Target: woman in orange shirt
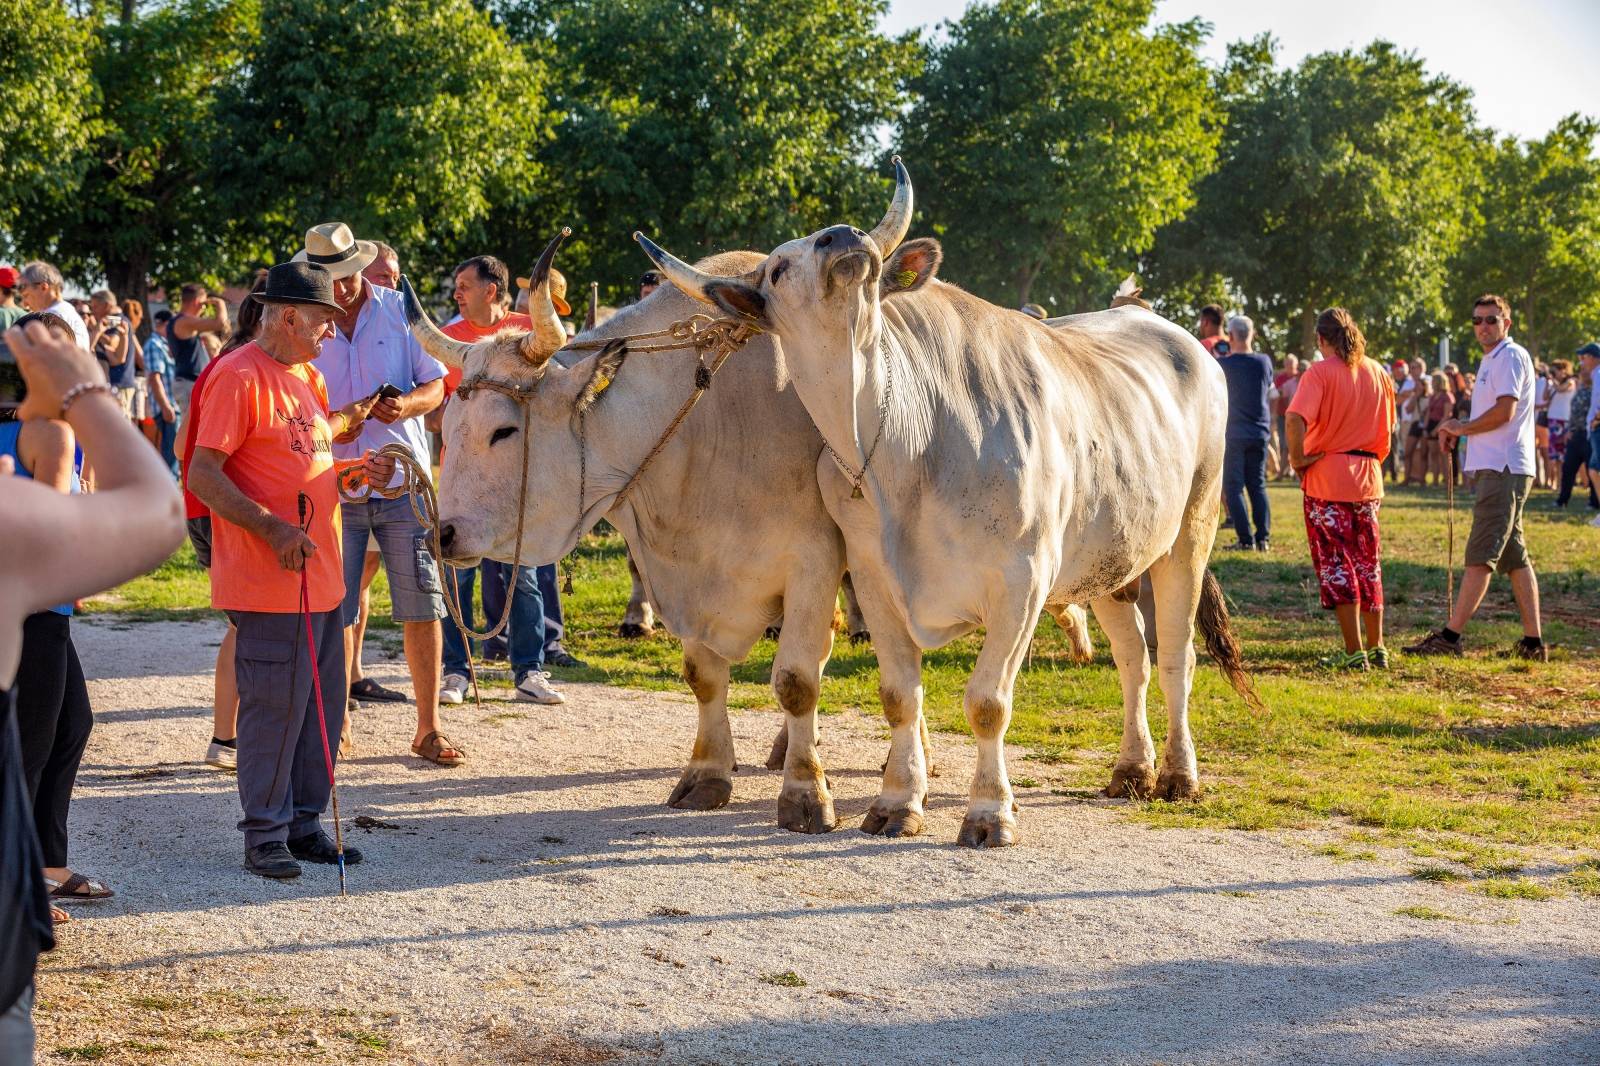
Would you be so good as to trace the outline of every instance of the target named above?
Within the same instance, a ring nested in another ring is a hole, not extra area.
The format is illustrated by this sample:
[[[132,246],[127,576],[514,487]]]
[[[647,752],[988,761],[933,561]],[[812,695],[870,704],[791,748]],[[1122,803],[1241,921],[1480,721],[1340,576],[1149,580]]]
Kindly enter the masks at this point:
[[[1366,356],[1364,336],[1344,308],[1331,308],[1320,315],[1316,328],[1322,359],[1305,372],[1288,411],[1286,425],[1291,464],[1301,473],[1307,534],[1323,607],[1335,611],[1345,643],[1345,653],[1322,660],[1325,665],[1341,669],[1388,668],[1388,654],[1382,639],[1383,597],[1377,515],[1383,494],[1382,462],[1388,454],[1396,416],[1393,380],[1381,365]]]

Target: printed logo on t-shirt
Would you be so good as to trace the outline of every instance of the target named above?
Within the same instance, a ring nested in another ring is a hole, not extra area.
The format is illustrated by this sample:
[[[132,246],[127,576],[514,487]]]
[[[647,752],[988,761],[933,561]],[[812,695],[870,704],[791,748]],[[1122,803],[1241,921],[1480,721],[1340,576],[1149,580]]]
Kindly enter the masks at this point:
[[[296,413],[292,414],[283,410],[277,410],[274,415],[288,425],[290,436],[290,449],[299,454],[313,456],[318,453],[331,453],[331,442],[326,439],[318,439],[316,432],[316,421],[314,417],[306,418]]]

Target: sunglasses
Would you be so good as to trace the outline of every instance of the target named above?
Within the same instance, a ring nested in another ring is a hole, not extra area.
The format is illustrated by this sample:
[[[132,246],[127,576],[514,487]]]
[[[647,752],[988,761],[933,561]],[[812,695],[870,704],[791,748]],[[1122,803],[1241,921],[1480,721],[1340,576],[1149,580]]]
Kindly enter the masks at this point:
[[[1497,315],[1489,315],[1487,316],[1473,316],[1470,321],[1474,326],[1485,325],[1494,325],[1500,323],[1501,317]]]

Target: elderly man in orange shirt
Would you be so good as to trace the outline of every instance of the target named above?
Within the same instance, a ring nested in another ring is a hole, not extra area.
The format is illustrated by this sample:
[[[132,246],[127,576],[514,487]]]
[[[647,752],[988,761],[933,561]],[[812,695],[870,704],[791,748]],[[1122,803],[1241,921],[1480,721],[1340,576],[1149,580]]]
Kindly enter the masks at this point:
[[[211,580],[213,606],[228,613],[236,628],[236,672],[240,697],[238,724],[238,785],[242,806],[246,869],[279,880],[300,875],[298,861],[335,862],[335,844],[319,825],[331,791],[331,768],[325,763],[302,600],[303,571],[315,667],[331,697],[324,704],[329,745],[336,749],[344,718],[343,576],[339,498],[332,441],[357,429],[371,407],[370,400],[354,403],[330,417],[322,376],[312,365],[339,309],[328,272],[316,264],[288,263],[274,267],[256,299],[266,305],[258,338],[233,352],[208,383],[189,468],[189,486],[213,513]],[[386,484],[385,464],[369,455],[364,460],[369,476]],[[359,850],[345,849],[345,863],[360,862]]]
[[[1396,419],[1395,383],[1383,366],[1365,355],[1365,339],[1346,309],[1334,307],[1322,313],[1315,325],[1322,359],[1304,373],[1286,414],[1290,463],[1302,476],[1306,529],[1323,607],[1336,612],[1346,651],[1323,660],[1323,665],[1339,669],[1388,669],[1389,660],[1382,636],[1383,595],[1377,514],[1384,494],[1381,464],[1390,451]]]

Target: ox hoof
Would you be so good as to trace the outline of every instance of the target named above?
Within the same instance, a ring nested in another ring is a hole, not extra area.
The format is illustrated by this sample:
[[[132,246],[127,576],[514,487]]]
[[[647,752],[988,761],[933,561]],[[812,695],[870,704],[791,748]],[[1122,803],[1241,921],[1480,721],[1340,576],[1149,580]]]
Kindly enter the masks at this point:
[[[1178,771],[1163,769],[1155,786],[1154,795],[1157,799],[1175,802],[1194,800],[1201,796],[1202,790],[1196,777],[1187,771]]]
[[[856,646],[867,645],[871,643],[871,637],[870,632],[864,630],[860,631],[852,632],[849,635],[849,640],[851,644]]]
[[[652,628],[635,622],[622,622],[618,628],[618,636],[627,639],[642,639],[652,635]]]
[[[880,835],[888,838],[907,837],[918,835],[924,827],[924,818],[922,812],[905,807],[882,812],[875,806],[866,814],[860,827],[862,831],[871,835]]]
[[[788,739],[787,729],[783,728],[779,731],[772,744],[765,765],[766,769],[774,771],[782,770],[785,764],[787,751]]]
[[[1018,842],[1019,836],[1014,818],[1001,818],[996,812],[978,815],[970,814],[966,816],[956,839],[959,846],[974,848],[996,848],[1012,846]]]
[[[1147,765],[1118,766],[1114,768],[1111,780],[1103,793],[1107,797],[1116,798],[1147,799],[1154,795],[1157,784],[1157,776],[1154,767]]]
[[[832,797],[819,788],[815,790],[798,789],[781,793],[778,802],[778,824],[780,828],[794,832],[809,834],[830,833],[837,825]]]
[[[676,809],[708,811],[725,807],[730,800],[732,792],[732,781],[726,778],[707,776],[706,772],[691,769],[685,772],[667,801],[668,806]]]

